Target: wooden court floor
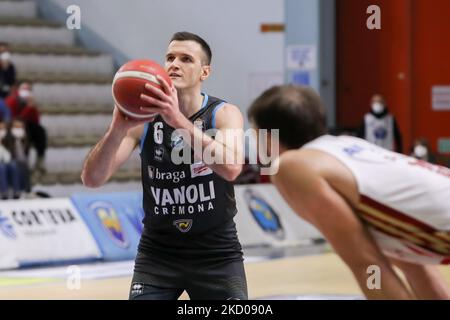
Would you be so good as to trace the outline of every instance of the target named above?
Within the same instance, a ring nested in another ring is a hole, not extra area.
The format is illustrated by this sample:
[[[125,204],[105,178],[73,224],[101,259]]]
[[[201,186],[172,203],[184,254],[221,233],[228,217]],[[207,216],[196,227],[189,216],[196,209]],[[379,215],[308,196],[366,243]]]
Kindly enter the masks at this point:
[[[361,292],[348,269],[334,253],[327,253],[318,255],[286,258],[246,264],[247,279],[250,299],[271,298],[278,296],[321,295],[361,296]],[[116,300],[127,299],[131,277],[120,277],[97,280],[82,280],[80,290],[69,290],[63,280],[49,282],[44,279],[38,279],[33,283],[12,278],[9,284],[7,279],[0,279],[0,299],[87,299]],[[450,267],[440,267],[446,280],[450,285]],[[188,299],[187,295],[183,295],[181,299]]]

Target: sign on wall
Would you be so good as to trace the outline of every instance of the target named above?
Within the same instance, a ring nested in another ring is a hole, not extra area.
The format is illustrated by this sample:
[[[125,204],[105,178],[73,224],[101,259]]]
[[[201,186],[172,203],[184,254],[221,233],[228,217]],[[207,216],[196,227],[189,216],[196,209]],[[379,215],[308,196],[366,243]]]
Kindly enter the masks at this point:
[[[143,228],[142,221],[144,214],[142,207],[142,192],[116,192],[114,193],[79,193],[73,194],[71,198],[77,208],[89,227],[101,250],[103,259],[110,261],[128,259],[134,259],[136,255],[138,245]]]
[[[38,200],[2,201],[0,205],[0,269],[16,268],[22,266],[77,260],[95,259],[101,257],[100,251],[88,228],[78,212],[69,199],[36,199]]]
[[[288,70],[298,70],[311,71],[317,69],[317,49],[315,45],[289,45],[286,49],[286,66]]]
[[[432,109],[438,111],[446,110],[450,110],[450,85],[448,86],[433,86],[432,89]]]
[[[445,138],[443,137],[438,139],[438,152],[442,154],[447,153],[445,154],[450,154],[450,137]]]
[[[260,246],[265,245],[274,246],[300,244],[308,244],[317,239],[322,239],[323,237],[318,230],[298,216],[288,205],[283,199],[274,186],[270,184],[255,184],[253,185],[239,185],[235,187],[235,193],[237,208],[238,212],[235,219],[240,240],[243,246]]]

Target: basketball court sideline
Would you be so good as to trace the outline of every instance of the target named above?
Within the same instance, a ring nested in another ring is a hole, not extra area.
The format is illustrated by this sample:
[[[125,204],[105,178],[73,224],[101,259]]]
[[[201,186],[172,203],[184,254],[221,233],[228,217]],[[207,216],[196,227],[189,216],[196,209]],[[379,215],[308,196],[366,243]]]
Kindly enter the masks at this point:
[[[347,267],[343,263],[334,253],[319,253],[305,256],[270,257],[258,256],[249,257],[245,261],[250,299],[284,300],[321,299],[325,300],[334,299],[363,299],[361,292]],[[70,270],[68,266],[29,269],[0,272],[0,299],[70,300],[74,299],[87,300],[93,299],[110,300],[123,300],[128,298],[128,293],[133,267],[133,261],[106,262],[79,265],[81,278],[78,289],[69,274]],[[448,283],[450,283],[450,268],[440,267]],[[180,299],[190,299],[184,293]]]

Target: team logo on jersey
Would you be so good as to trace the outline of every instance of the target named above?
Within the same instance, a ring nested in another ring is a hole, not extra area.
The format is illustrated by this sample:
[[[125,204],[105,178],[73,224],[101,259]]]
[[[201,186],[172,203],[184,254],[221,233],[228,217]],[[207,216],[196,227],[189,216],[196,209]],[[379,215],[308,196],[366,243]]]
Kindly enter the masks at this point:
[[[204,128],[204,123],[202,119],[200,117],[198,120],[197,118],[194,122],[194,127],[195,125],[198,129],[203,130]]]
[[[184,147],[185,146],[183,137],[179,132],[175,131],[172,133],[171,140],[171,147],[175,149],[180,149]]]
[[[374,134],[375,138],[381,140],[386,139],[387,135],[387,129],[381,126],[376,128],[375,127]]]
[[[352,156],[361,152],[365,150],[361,147],[357,145],[351,145],[353,146],[343,148],[343,150],[347,155]]]
[[[154,159],[160,162],[164,161],[163,160],[164,153],[164,149],[161,147],[156,147],[154,150]]]
[[[135,296],[138,295],[142,294],[144,291],[144,283],[133,283],[131,289],[131,295]]]
[[[276,239],[281,240],[285,238],[285,232],[278,215],[270,205],[266,201],[263,197],[257,194],[251,189],[247,189],[245,192],[245,197],[250,211],[253,217],[257,223],[266,233],[271,235],[275,237]]]
[[[155,177],[155,167],[153,166],[148,166],[148,174],[150,179],[154,179]]]
[[[103,228],[116,245],[117,244],[119,247],[126,248],[129,246],[129,242],[121,225],[118,215],[115,210],[110,203],[102,201],[98,201],[91,204],[89,208],[99,219]]]
[[[184,171],[176,171],[162,172],[156,167],[152,166],[148,166],[148,174],[150,179],[171,181],[175,183],[179,182],[186,177],[186,175]]]
[[[17,235],[8,217],[3,216],[2,212],[0,212],[0,230],[3,235],[11,239],[16,239],[17,237]]]
[[[193,222],[193,220],[191,219],[178,219],[180,220],[175,220],[173,223],[181,233],[186,233],[191,229]]]
[[[389,151],[379,147],[375,145],[363,146],[354,144],[343,147],[342,150],[347,156],[352,158],[355,160],[360,161],[377,164],[382,164],[394,162],[398,160],[400,156]]]
[[[191,178],[197,177],[200,176],[205,176],[213,173],[212,169],[207,166],[202,162],[198,162],[190,165],[191,174]]]

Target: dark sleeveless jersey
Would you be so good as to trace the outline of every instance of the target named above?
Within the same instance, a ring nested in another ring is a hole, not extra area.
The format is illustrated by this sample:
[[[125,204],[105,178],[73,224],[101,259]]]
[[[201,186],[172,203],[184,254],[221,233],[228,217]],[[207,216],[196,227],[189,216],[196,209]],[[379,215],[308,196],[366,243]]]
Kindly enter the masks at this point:
[[[201,162],[194,160],[192,148],[159,115],[153,122],[146,124],[143,137],[141,141],[141,170],[143,186],[144,230],[139,250],[145,252],[181,255],[200,254],[215,251],[240,256],[241,248],[237,237],[236,228],[233,218],[236,213],[236,205],[233,184],[222,178]],[[195,125],[205,131],[215,127],[215,112],[223,105],[225,101],[204,94],[204,101],[200,110],[189,118]],[[171,156],[172,152],[184,156],[184,151],[190,154],[188,163],[175,164]]]

